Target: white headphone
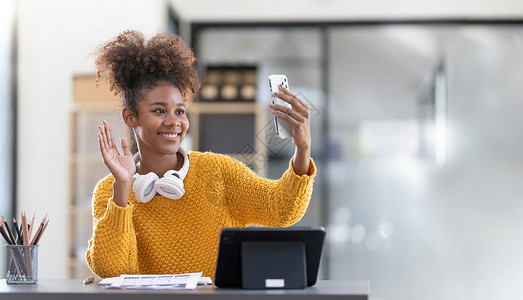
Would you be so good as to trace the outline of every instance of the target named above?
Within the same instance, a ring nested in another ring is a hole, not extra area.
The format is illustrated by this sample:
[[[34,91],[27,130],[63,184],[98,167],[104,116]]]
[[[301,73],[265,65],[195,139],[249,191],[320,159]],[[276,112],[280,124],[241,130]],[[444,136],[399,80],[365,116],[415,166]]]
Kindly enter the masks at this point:
[[[170,170],[165,173],[161,179],[153,172],[143,175],[137,173],[133,176],[134,180],[133,189],[137,201],[144,203],[148,202],[158,193],[163,196],[170,199],[180,199],[185,192],[183,184],[183,181],[187,174],[189,167],[189,161],[188,156],[184,149],[180,147],[178,152],[182,155],[184,160],[183,165],[178,171],[174,170]]]

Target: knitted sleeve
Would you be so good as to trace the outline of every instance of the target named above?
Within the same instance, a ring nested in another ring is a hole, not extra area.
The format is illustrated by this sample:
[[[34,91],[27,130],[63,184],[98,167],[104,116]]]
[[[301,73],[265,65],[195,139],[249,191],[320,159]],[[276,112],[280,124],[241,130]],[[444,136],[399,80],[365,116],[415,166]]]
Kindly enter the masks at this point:
[[[299,221],[305,213],[310,200],[313,188],[313,183],[316,172],[316,166],[311,158],[310,168],[308,174],[300,176],[294,172],[293,164],[293,159],[289,162],[289,167],[278,181],[259,177],[244,164],[234,159],[227,159],[221,158],[225,161],[221,162],[224,169],[224,177],[226,200],[229,212],[238,221],[245,226],[252,225],[259,225],[271,227],[287,227]]]
[[[93,219],[93,235],[90,241],[86,255],[87,263],[93,273],[103,278],[118,276],[122,274],[132,274],[137,272],[137,246],[135,232],[132,223],[132,214],[133,206],[130,202],[126,207],[119,207],[112,201],[114,177],[110,175],[99,182],[93,195],[92,207]]]

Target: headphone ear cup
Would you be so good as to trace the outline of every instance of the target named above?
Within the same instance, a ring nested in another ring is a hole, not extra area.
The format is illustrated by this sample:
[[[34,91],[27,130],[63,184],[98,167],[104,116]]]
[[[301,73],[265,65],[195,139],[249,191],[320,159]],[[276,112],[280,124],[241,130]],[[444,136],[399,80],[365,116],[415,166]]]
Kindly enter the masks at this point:
[[[156,192],[154,188],[156,184],[154,183],[158,181],[158,177],[155,173],[151,172],[145,175],[135,174],[133,177],[135,180],[133,184],[133,188],[132,188],[136,198],[138,202],[146,203],[153,199],[156,194]]]
[[[154,187],[156,191],[161,195],[167,198],[172,199],[179,199],[183,196],[185,192],[182,180],[176,176],[175,176],[170,173],[176,173],[173,171],[168,171],[163,177],[156,181]]]

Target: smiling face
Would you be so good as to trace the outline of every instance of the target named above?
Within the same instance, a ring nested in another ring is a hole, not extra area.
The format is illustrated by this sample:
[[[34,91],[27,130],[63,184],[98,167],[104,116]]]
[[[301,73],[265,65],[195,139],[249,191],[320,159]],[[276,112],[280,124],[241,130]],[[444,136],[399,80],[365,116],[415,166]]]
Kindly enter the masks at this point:
[[[186,108],[184,104],[183,98],[178,88],[172,84],[167,82],[161,82],[153,88],[145,92],[143,97],[138,101],[137,105],[138,115],[134,114],[128,108],[124,109],[124,118],[128,126],[134,128],[135,135],[137,140],[139,149],[142,154],[147,153],[155,155],[169,155],[176,154],[183,139],[189,127],[189,122],[186,113]]]

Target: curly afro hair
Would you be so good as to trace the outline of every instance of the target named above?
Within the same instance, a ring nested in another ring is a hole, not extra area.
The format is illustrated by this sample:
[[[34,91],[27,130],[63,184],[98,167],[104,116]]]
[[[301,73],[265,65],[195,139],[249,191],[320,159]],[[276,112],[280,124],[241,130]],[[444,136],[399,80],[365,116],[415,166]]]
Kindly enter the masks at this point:
[[[137,101],[148,91],[153,88],[161,81],[166,81],[176,86],[180,91],[186,101],[188,94],[196,95],[200,87],[197,71],[194,65],[196,59],[192,51],[179,36],[166,33],[159,33],[146,41],[142,33],[135,31],[124,31],[113,40],[101,46],[96,52],[97,81],[104,75],[108,81],[112,92],[122,96],[124,106],[137,114]]]

